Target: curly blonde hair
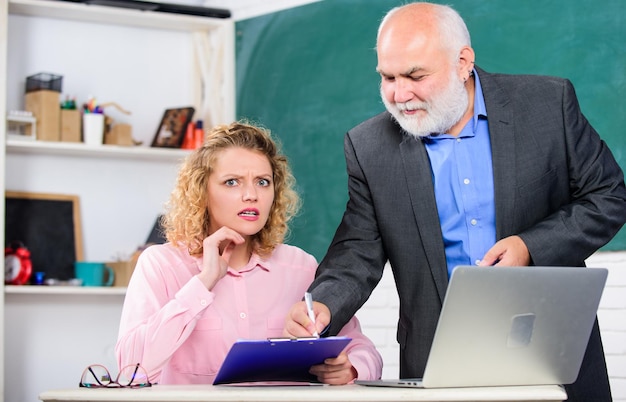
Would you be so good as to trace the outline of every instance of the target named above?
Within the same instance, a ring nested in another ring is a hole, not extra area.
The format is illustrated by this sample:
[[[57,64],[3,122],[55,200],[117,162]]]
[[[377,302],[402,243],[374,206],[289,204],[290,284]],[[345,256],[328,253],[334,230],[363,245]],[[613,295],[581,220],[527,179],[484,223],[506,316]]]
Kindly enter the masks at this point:
[[[253,251],[261,255],[268,255],[278,244],[282,243],[288,232],[288,223],[298,212],[300,205],[300,198],[294,189],[295,179],[290,170],[287,159],[281,152],[279,143],[273,139],[269,130],[241,121],[226,125],[216,126],[206,134],[202,147],[195,150],[184,161],[179,171],[176,184],[166,205],[166,211],[160,221],[166,238],[170,243],[186,245],[190,255],[198,256],[203,253],[202,242],[209,235],[210,219],[207,206],[207,183],[219,153],[228,148],[237,147],[260,152],[267,157],[272,168],[273,174],[275,197],[266,224],[253,238]]]

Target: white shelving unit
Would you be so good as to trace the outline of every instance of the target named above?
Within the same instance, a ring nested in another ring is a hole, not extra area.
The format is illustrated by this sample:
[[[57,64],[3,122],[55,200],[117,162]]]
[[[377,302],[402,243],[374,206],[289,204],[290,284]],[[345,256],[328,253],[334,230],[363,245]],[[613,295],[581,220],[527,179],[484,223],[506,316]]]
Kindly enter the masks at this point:
[[[53,0],[9,0],[9,13],[22,15],[97,23],[127,25],[127,26],[188,31],[208,30],[231,25],[232,21],[228,19],[217,19],[177,14],[173,14],[124,8],[94,5]]]
[[[68,84],[79,81],[78,87],[91,83],[82,76],[92,73],[89,68],[109,61],[103,75],[101,69],[95,76],[101,90],[106,75],[116,75],[116,81],[105,84],[109,94],[98,100],[106,102],[115,101],[131,112],[138,124],[133,123],[133,137],[143,141],[143,146],[129,147],[108,145],[90,146],[80,143],[30,141],[7,139],[5,122],[0,123],[0,160],[5,178],[0,178],[0,190],[69,194],[79,195],[85,260],[115,261],[120,256],[112,254],[123,247],[131,254],[146,238],[174,183],[179,164],[190,151],[148,147],[163,108],[154,106],[154,100],[195,106],[194,120],[211,118],[212,125],[235,120],[234,20],[220,19],[84,4],[53,0],[0,0],[0,115],[4,119],[8,109],[19,110],[16,99],[24,94],[18,82],[31,74],[48,70],[65,74]],[[30,286],[5,286],[0,301],[0,328],[5,334],[0,352],[0,369],[4,374],[0,382],[0,400],[34,401],[42,390],[73,386],[87,364],[103,363],[115,371],[114,347],[126,288],[116,287]],[[154,57],[144,63],[130,56],[143,55],[144,47],[156,53],[164,46],[164,58]],[[85,37],[93,38],[94,47],[89,49],[84,45],[68,54],[68,45]],[[167,89],[180,87],[176,99],[155,88],[157,82]],[[103,52],[98,48],[114,42],[116,47],[107,47],[107,60],[100,59]],[[127,91],[117,98],[111,88]],[[181,60],[179,54],[196,54]],[[150,113],[140,109],[152,104]],[[83,58],[87,66],[76,68]],[[213,103],[208,114],[207,98]],[[0,219],[3,229],[5,224],[3,212]],[[169,57],[168,50],[174,50],[175,57]],[[180,72],[178,77],[171,76],[173,70]],[[41,55],[51,47],[55,47],[49,54]],[[178,69],[167,68],[177,62]]]
[[[0,116],[6,116],[7,112],[5,91],[7,79],[7,62],[6,58],[7,48],[7,31],[6,27],[8,22],[8,7],[7,0],[0,0],[0,92],[3,96],[0,96]],[[6,124],[0,124],[0,166],[5,166],[5,148],[4,143],[6,136]],[[5,334],[5,328],[4,297],[0,297],[0,333]],[[0,345],[0,372],[5,373],[4,354],[5,347],[3,341]],[[0,378],[0,396],[4,401],[5,389],[4,374]],[[0,204],[0,226],[4,229],[4,204]],[[0,175],[0,190],[4,192],[5,184],[5,174]],[[4,237],[4,230],[0,232],[0,239],[3,245],[5,244]],[[0,265],[4,273],[4,260],[1,260]]]
[[[195,65],[185,75],[192,74],[195,81],[193,98],[187,104],[195,107],[196,111],[193,119],[203,119],[206,125],[228,123],[235,119],[235,80],[234,21],[230,19],[210,18],[187,15],[78,3],[56,0],[8,0],[8,15],[48,19],[100,26],[105,25],[157,31],[169,31],[188,34],[193,38],[194,60],[168,60],[167,56],[171,51],[165,43],[163,49],[157,48],[164,53],[164,64],[181,63],[190,63]],[[90,57],[89,52],[95,52],[92,48],[84,51],[86,70],[82,75],[90,75],[90,64],[101,63],[98,58]],[[163,60],[151,59],[148,65],[138,66],[134,68],[147,72],[159,69]],[[95,48],[102,46],[99,42],[107,43],[107,38],[100,32],[89,45]],[[178,85],[175,77],[164,76],[159,79],[174,85]],[[122,55],[118,62],[125,67],[120,74],[133,68],[132,63],[127,69]],[[159,97],[159,93],[152,93],[148,91],[145,98]],[[124,104],[125,108],[133,110],[137,105]],[[106,57],[117,62],[116,53]],[[59,57],[68,57],[62,51],[58,51]],[[156,45],[147,43],[139,45],[148,47]],[[30,72],[25,72],[24,76],[13,78],[22,79]],[[152,88],[138,88],[140,92]],[[68,43],[68,37],[72,43],[71,36],[63,38]],[[56,46],[63,48],[65,44],[61,43]],[[97,76],[105,75],[100,71]]]
[[[82,143],[33,141],[7,139],[6,146],[7,153],[17,154],[40,155],[73,156],[103,158],[116,158],[131,159],[139,161],[143,160],[164,161],[178,161],[190,154],[190,150],[143,147],[138,146],[134,147],[112,145],[92,146]]]
[[[126,291],[126,287],[95,287],[73,286],[30,286],[26,285],[22,286],[10,285],[5,285],[4,290],[5,294],[36,295],[85,295],[89,296],[102,295],[115,295],[113,296],[125,295]]]
[[[91,227],[104,223],[103,207],[115,216],[129,215],[124,221],[132,223],[134,216],[129,210],[142,203],[141,213],[161,207],[172,186],[178,165],[190,152],[186,150],[148,147],[164,104],[181,102],[195,107],[194,119],[212,121],[216,124],[229,122],[235,119],[234,56],[234,20],[211,18],[53,0],[9,0],[4,2],[9,35],[2,39],[2,45],[8,45],[8,68],[2,78],[8,77],[0,92],[7,92],[8,103],[0,116],[6,116],[6,107],[17,110],[16,99],[24,95],[16,83],[36,69],[68,69],[67,80],[75,89],[77,80],[84,85],[91,84],[77,76],[94,74],[101,90],[113,86],[122,91],[108,94],[124,105],[129,101],[138,130],[133,122],[133,137],[143,141],[143,145],[130,147],[110,145],[90,146],[83,143],[32,141],[2,137],[5,147],[6,190],[70,194],[80,195],[81,203],[85,240],[86,258],[110,260],[117,256],[99,254],[119,252],[120,244],[109,246],[113,251],[92,252],[88,249],[95,244],[107,247],[100,238],[89,239]],[[114,43],[115,50],[127,45],[128,49],[120,49],[120,53],[127,55],[98,70],[97,62],[104,42]],[[152,59],[162,53],[169,55],[173,47],[186,48],[185,52],[174,52],[174,58]],[[101,186],[106,194],[96,202],[88,200]],[[129,58],[134,52],[150,58],[145,64],[138,58]],[[91,37],[87,43],[95,46],[75,45],[75,40]],[[133,199],[115,199],[116,192],[130,194]],[[138,76],[158,77],[158,82],[137,80]],[[167,92],[164,88],[184,87],[190,90]],[[39,54],[51,47],[57,47],[44,57]],[[62,53],[67,46],[73,47],[71,53]],[[144,185],[143,194],[138,194],[138,185]],[[140,109],[145,106],[153,107],[148,113]],[[68,33],[59,35],[58,30],[67,28]],[[123,208],[120,215],[110,208]],[[207,106],[213,106],[211,113],[205,114]],[[207,72],[212,73],[212,79],[207,79]],[[149,102],[164,97],[165,101]],[[211,105],[206,104],[206,97],[211,99]],[[189,56],[180,61],[181,54]],[[76,66],[85,62],[85,68]],[[172,78],[166,74],[179,74]],[[144,53],[139,51],[153,47]]]

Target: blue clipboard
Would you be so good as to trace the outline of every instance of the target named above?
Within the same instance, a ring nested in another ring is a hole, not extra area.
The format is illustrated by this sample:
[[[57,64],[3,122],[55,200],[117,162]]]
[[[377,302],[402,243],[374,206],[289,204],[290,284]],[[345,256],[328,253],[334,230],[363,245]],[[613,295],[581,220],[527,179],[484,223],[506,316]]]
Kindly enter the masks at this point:
[[[323,363],[324,359],[338,356],[351,340],[350,337],[340,337],[314,338],[272,338],[265,340],[239,340],[232,345],[212,385],[248,382],[278,381],[283,382],[301,382],[318,383],[317,378],[309,373],[310,366]]]

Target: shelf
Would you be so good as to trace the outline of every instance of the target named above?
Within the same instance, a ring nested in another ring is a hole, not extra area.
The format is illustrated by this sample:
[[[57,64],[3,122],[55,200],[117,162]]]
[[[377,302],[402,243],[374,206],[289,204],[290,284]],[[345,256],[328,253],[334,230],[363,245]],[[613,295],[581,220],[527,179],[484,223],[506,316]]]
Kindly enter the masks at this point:
[[[83,156],[107,158],[126,158],[136,160],[175,161],[180,161],[192,152],[188,150],[176,149],[146,147],[140,146],[124,146],[110,145],[92,146],[82,143],[37,141],[25,140],[7,139],[6,146],[6,150],[7,154],[57,155],[62,156]]]
[[[26,285],[22,286],[12,285],[5,285],[4,290],[4,294],[23,294],[46,295],[125,295],[126,291],[126,287],[94,287],[72,286],[32,286]]]
[[[9,0],[9,13],[30,16],[99,23],[113,24],[138,27],[187,31],[208,31],[217,28],[234,24],[231,19],[223,19],[140,10],[117,7],[103,6],[52,0]]]

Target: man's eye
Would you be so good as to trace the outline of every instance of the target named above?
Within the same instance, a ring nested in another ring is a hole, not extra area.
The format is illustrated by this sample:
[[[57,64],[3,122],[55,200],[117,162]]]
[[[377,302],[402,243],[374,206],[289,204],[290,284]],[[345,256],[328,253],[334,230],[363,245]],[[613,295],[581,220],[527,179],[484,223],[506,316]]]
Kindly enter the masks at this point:
[[[426,76],[420,75],[418,76],[412,76],[409,78],[413,81],[420,81]]]

